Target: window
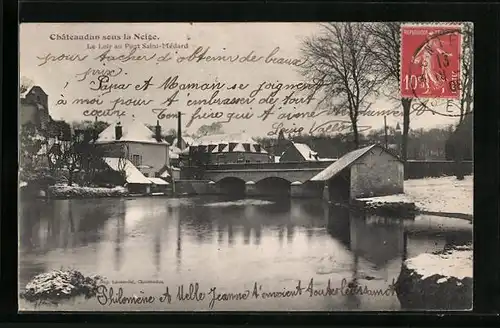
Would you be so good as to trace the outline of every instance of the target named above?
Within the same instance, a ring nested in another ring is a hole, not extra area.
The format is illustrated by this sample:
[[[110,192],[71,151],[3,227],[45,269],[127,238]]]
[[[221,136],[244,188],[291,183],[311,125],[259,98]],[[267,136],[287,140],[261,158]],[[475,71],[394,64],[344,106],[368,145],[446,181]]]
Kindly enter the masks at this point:
[[[132,155],[132,162],[135,166],[139,166],[142,165],[142,156],[140,155]]]

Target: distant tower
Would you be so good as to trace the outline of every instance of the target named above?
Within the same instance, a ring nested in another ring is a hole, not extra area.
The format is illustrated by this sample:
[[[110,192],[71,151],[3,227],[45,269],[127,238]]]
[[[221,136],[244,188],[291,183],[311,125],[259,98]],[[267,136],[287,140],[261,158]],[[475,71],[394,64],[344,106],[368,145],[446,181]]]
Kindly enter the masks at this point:
[[[395,140],[397,147],[398,154],[401,155],[402,145],[402,135],[400,126],[398,121],[395,130]]]
[[[283,130],[280,130],[278,137],[278,142],[276,151],[276,155],[279,156],[284,152],[288,143],[288,141],[285,136]]]

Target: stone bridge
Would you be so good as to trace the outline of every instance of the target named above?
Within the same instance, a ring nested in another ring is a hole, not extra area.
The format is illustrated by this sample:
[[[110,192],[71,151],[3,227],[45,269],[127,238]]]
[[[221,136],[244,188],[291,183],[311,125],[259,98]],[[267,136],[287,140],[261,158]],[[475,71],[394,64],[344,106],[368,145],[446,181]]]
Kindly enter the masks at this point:
[[[257,183],[262,180],[267,179],[281,179],[286,181],[292,183],[297,181],[303,183],[307,181],[334,162],[332,161],[324,161],[320,162],[301,162],[279,163],[256,163],[234,164],[211,165],[207,165],[202,176],[206,180],[210,180],[216,183],[227,178],[236,178],[246,182],[253,182]]]
[[[282,169],[278,170],[274,169],[256,170],[207,170],[204,174],[204,179],[212,181],[216,183],[224,179],[239,179],[246,183],[247,182],[253,182],[258,183],[265,179],[280,179],[285,180],[289,183],[298,182],[304,183],[323,170],[323,169],[308,168],[310,169]]]
[[[209,182],[211,193],[232,194],[259,195],[289,195],[294,194],[298,196],[315,195],[320,197],[324,186],[313,183],[307,183],[310,179],[332,163],[332,161],[323,161],[321,162],[272,163],[253,163],[210,165],[205,166],[203,170],[197,173],[197,177]]]

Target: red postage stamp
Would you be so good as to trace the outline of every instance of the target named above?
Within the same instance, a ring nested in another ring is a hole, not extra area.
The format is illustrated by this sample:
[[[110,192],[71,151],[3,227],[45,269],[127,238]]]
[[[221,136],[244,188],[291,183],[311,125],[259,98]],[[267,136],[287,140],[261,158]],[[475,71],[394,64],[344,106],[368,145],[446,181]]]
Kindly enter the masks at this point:
[[[403,25],[401,29],[401,65],[400,88],[402,97],[415,98],[452,98],[456,99],[460,98],[461,48],[461,26],[443,25]]]

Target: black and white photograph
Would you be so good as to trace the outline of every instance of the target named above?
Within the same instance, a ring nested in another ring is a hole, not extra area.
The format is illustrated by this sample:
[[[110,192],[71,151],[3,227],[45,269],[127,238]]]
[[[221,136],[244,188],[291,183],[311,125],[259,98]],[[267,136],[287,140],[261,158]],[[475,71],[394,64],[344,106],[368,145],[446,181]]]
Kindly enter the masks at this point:
[[[473,306],[473,201],[474,25],[469,22],[432,22],[176,23],[22,23],[19,28],[18,311],[206,311],[442,311],[471,310]]]

